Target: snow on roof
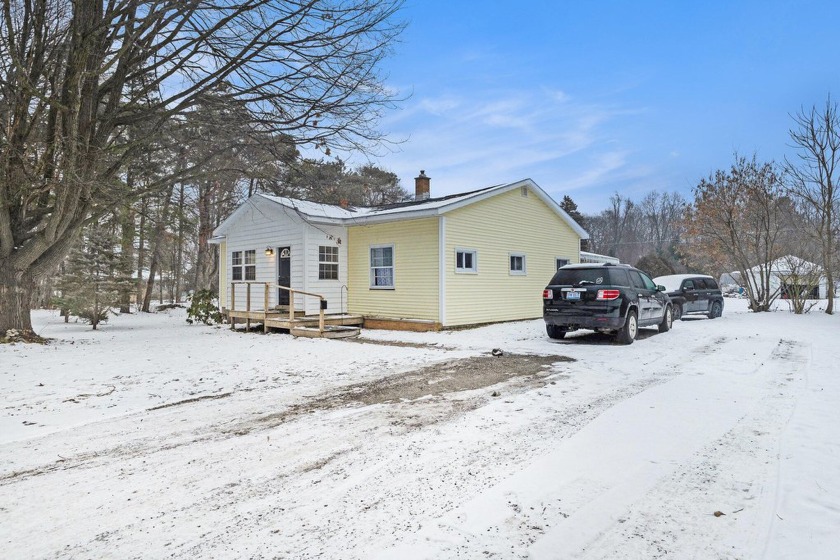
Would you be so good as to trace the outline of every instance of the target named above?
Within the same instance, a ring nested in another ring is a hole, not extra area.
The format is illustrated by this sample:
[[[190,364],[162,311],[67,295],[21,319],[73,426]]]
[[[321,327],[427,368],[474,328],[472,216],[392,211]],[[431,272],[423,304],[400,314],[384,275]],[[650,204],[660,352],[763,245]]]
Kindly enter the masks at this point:
[[[338,220],[349,220],[362,219],[377,216],[385,216],[410,212],[420,212],[428,210],[436,210],[446,206],[467,200],[481,194],[507,185],[499,185],[475,191],[431,199],[398,203],[368,207],[344,207],[337,205],[325,204],[290,198],[259,194],[264,198],[285,206],[293,208],[309,218],[324,218]]]
[[[339,220],[351,218],[357,215],[360,210],[367,210],[366,208],[344,207],[336,205],[326,204],[303,200],[262,194],[256,195],[284,206],[292,208],[304,215],[313,218],[320,218],[335,219]]]
[[[506,191],[522,187],[527,187],[559,215],[583,239],[589,239],[588,233],[567,214],[558,204],[530,179],[526,179],[517,182],[497,185],[464,193],[460,193],[448,196],[369,207],[343,207],[339,205],[326,204],[291,198],[260,194],[254,195],[250,201],[257,197],[294,210],[309,221],[340,225],[350,225],[390,221],[409,218],[417,218],[437,215]],[[239,209],[214,231],[214,236],[223,235],[229,224],[233,222]]]

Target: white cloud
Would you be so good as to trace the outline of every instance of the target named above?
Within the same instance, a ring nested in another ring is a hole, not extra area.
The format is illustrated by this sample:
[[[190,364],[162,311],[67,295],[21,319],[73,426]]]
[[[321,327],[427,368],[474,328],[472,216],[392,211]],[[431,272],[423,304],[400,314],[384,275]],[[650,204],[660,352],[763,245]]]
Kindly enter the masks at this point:
[[[643,177],[651,170],[629,166],[628,162],[635,148],[620,136],[622,120],[640,114],[640,110],[579,101],[562,91],[554,89],[520,90],[511,89],[504,91],[485,91],[470,99],[453,93],[407,101],[405,109],[385,120],[385,129],[398,138],[409,138],[391,153],[377,160],[378,164],[398,174],[406,188],[413,189],[413,179],[422,168],[433,178],[431,195],[438,196],[531,177],[546,189],[561,192],[599,187],[609,188],[611,183]]]

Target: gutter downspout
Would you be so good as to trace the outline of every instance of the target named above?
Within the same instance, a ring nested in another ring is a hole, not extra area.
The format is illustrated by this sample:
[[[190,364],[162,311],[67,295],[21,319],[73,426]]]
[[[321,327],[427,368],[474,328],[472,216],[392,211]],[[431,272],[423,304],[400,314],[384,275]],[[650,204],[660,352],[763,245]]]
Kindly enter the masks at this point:
[[[446,237],[445,216],[441,215],[439,218],[439,313],[439,322],[442,328],[446,323],[446,288],[445,267],[446,259],[445,257]]]

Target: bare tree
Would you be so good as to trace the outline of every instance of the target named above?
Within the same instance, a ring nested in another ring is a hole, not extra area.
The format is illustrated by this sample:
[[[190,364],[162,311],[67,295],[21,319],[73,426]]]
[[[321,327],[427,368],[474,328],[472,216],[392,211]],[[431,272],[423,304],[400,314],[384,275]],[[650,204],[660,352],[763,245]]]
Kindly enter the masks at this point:
[[[809,312],[817,303],[820,283],[825,277],[823,269],[815,264],[795,255],[786,255],[776,261],[776,273],[779,277],[781,295],[788,304],[792,313],[801,314]]]
[[[393,20],[402,0],[294,1],[244,0],[111,0],[5,0],[0,15],[0,291],[0,333],[11,328],[30,330],[29,302],[34,282],[50,274],[67,254],[86,223],[145,193],[127,186],[121,175],[127,164],[145,152],[166,122],[184,117],[208,91],[231,103],[244,103],[250,123],[260,130],[317,146],[326,153],[332,148],[371,148],[383,139],[375,127],[382,110],[394,100],[376,70],[402,26]],[[123,141],[126,128],[144,122],[149,134]],[[157,191],[178,181],[174,165],[157,185],[147,186]]]
[[[622,262],[635,262],[645,253],[644,242],[642,236],[644,227],[642,217],[636,204],[630,199],[616,192],[610,199],[610,207],[596,216],[590,216],[586,218],[590,235],[590,246],[594,252],[618,257]]]
[[[779,294],[771,279],[773,261],[783,254],[780,239],[789,218],[790,205],[784,194],[781,175],[774,163],[758,163],[755,156],[749,159],[736,155],[735,161],[729,170],[718,170],[694,188],[695,203],[688,211],[688,249],[690,253],[703,259],[706,264],[713,262],[720,268],[738,271],[750,301],[752,311],[768,311],[772,302]]]
[[[639,205],[639,209],[644,221],[645,237],[652,245],[651,249],[653,253],[660,255],[669,255],[680,240],[683,220],[686,204],[685,199],[678,193],[652,191],[645,196]]]
[[[786,160],[786,169],[790,178],[789,193],[797,201],[801,213],[808,222],[804,232],[814,238],[819,246],[820,259],[827,282],[827,302],[826,313],[834,314],[834,278],[840,264],[837,253],[840,230],[840,191],[837,184],[840,162],[840,116],[837,103],[831,101],[829,96],[822,111],[813,106],[810,110],[803,109],[794,116],[795,128],[789,131],[797,152],[797,161]]]

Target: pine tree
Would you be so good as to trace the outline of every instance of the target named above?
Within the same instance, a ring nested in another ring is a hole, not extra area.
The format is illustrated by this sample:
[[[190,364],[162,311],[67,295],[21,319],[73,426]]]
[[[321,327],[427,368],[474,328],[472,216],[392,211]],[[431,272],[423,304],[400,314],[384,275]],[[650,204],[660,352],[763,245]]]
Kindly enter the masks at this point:
[[[587,224],[585,218],[579,211],[577,205],[570,196],[565,195],[560,203],[560,207],[579,225],[583,228],[587,230]],[[580,250],[589,250],[589,240],[581,240]]]
[[[80,242],[67,259],[64,273],[57,283],[61,296],[57,298],[55,304],[61,308],[91,324],[94,331],[100,322],[106,321],[112,308],[119,305],[121,292],[126,281],[120,273],[121,255],[116,249],[120,243],[112,228],[101,224],[96,224],[88,229]]]

